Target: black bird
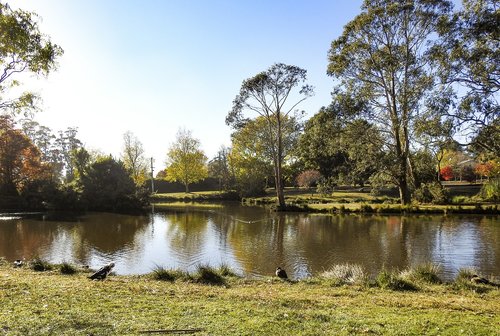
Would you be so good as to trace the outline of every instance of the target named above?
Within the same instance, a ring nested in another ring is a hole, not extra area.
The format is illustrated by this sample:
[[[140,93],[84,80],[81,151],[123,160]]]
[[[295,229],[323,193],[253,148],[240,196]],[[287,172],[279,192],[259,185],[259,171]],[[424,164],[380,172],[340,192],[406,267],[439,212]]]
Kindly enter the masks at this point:
[[[14,267],[21,267],[23,266],[25,262],[24,263],[24,258],[23,260],[17,259],[19,260],[15,260],[13,263]]]
[[[285,270],[280,268],[281,267],[277,267],[276,272],[276,276],[282,279],[288,279],[288,278],[287,274]]]
[[[500,287],[500,285],[496,283],[489,281],[489,280],[479,276],[475,274],[471,277],[470,281],[476,284],[481,284],[490,285],[498,287]]]
[[[90,276],[89,279],[96,280],[104,280],[106,277],[111,271],[115,265],[113,262],[107,265],[106,265]]]

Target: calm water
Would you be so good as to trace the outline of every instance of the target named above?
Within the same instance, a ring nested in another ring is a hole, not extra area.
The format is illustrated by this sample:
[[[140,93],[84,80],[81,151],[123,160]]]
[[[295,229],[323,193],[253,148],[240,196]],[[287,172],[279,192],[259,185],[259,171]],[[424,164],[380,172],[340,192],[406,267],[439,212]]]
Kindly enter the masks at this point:
[[[451,280],[460,268],[472,267],[487,275],[500,276],[500,216],[389,216],[278,214],[256,207],[242,207],[238,205],[226,205],[203,210],[182,209],[142,216],[133,216],[93,213],[76,218],[59,218],[38,214],[24,216],[4,214],[0,216],[0,255],[12,260],[37,256],[58,263],[65,261],[72,263],[90,265],[93,269],[111,261],[115,262],[117,274],[140,274],[150,272],[156,265],[193,271],[199,264],[219,265],[224,262],[243,275],[252,276],[272,275],[277,265],[284,267],[292,278],[300,278],[316,274],[336,264],[347,262],[361,264],[373,275],[383,267],[400,269],[429,261],[441,265],[444,279]]]

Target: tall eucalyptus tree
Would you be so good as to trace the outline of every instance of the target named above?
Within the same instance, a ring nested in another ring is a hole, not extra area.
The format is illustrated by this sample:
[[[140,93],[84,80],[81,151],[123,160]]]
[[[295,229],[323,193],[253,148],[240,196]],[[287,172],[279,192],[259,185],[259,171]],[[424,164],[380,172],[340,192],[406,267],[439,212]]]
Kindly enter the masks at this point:
[[[297,106],[303,101],[313,94],[313,87],[305,84],[307,71],[296,66],[279,63],[272,65],[269,69],[243,81],[240,91],[233,102],[233,107],[226,118],[226,123],[236,129],[243,127],[249,119],[244,116],[245,111],[252,112],[265,119],[268,131],[269,147],[272,158],[278,206],[283,209],[285,205],[282,165],[285,159],[285,153],[284,148],[286,120],[294,116]],[[298,95],[293,89],[300,85]]]
[[[339,82],[337,89],[365,101],[369,108],[363,116],[376,124],[386,135],[385,147],[391,157],[390,164],[386,169],[399,189],[402,205],[411,202],[411,188],[413,177],[411,158],[411,144],[414,123],[433,107],[446,108],[447,96],[442,92],[439,96],[434,92],[439,88],[429,55],[429,51],[435,43],[440,43],[435,34],[441,22],[449,16],[453,6],[447,0],[406,0],[402,1],[384,0],[364,0],[361,13],[346,25],[341,36],[333,41],[329,53],[329,63],[327,72]],[[442,100],[446,103],[436,104],[436,100]]]

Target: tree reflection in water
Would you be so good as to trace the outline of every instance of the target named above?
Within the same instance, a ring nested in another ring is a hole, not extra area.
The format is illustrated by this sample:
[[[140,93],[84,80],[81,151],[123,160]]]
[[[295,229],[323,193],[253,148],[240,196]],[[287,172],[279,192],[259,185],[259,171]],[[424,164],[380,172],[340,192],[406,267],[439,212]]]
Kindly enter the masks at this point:
[[[179,268],[192,271],[199,264],[219,265],[224,262],[242,275],[253,276],[273,275],[277,266],[284,267],[291,278],[300,278],[321,272],[336,264],[353,263],[362,265],[372,275],[383,267],[400,269],[426,262],[434,262],[442,267],[444,278],[451,279],[461,267],[474,267],[486,274],[499,274],[500,267],[500,218],[496,216],[379,216],[347,215],[329,216],[298,213],[275,213],[262,208],[230,204],[206,210],[188,208],[145,216],[133,216],[93,213],[71,220],[44,220],[40,218],[8,219],[0,220],[0,255],[10,260],[39,256],[53,262],[68,262],[89,264],[95,268],[109,261],[115,261],[117,273],[146,273],[151,271],[155,264],[170,268]]]

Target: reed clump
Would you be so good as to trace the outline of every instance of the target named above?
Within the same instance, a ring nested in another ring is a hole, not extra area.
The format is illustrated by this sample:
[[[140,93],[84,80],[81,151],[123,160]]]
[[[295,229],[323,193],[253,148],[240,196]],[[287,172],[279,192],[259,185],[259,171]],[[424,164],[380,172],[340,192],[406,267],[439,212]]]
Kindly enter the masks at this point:
[[[78,272],[77,268],[73,265],[66,262],[63,262],[60,266],[60,272],[61,274],[70,275],[75,274]]]
[[[53,265],[48,262],[44,260],[39,257],[35,257],[29,264],[29,267],[33,270],[39,272],[48,271],[53,269]]]
[[[369,279],[367,274],[361,265],[353,264],[346,263],[344,264],[335,265],[328,270],[320,274],[320,277],[328,280],[334,285],[366,285]]]
[[[401,272],[400,277],[408,281],[415,283],[438,284],[443,282],[438,275],[441,270],[439,266],[431,263],[425,263],[414,266],[415,267],[410,267],[405,270]]]
[[[407,280],[402,277],[399,272],[392,270],[388,270],[384,269],[379,272],[376,278],[376,282],[379,287],[383,289],[386,289],[398,291],[414,291],[418,289],[414,284]]]

